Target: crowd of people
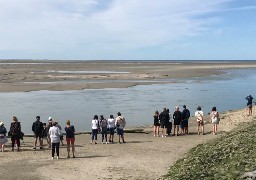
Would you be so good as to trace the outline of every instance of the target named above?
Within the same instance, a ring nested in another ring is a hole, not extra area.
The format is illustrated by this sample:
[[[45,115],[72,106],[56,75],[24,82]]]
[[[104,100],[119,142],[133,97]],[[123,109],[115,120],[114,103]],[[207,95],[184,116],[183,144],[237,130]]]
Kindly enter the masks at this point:
[[[60,143],[64,146],[63,139],[63,135],[61,126],[59,125],[57,121],[53,121],[52,117],[48,117],[48,122],[47,124],[40,121],[40,116],[36,116],[36,121],[32,125],[32,132],[33,130],[35,140],[33,149],[36,150],[38,146],[42,150],[44,146],[43,140],[46,140],[48,147],[52,149],[52,159],[54,159],[56,152],[56,158],[59,159],[59,153]],[[119,111],[116,118],[112,115],[106,120],[102,114],[98,119],[98,115],[94,115],[92,122],[92,134],[91,143],[97,144],[97,137],[98,133],[102,133],[102,143],[108,144],[109,143],[114,143],[114,134],[116,129],[118,137],[118,143],[125,143],[123,130],[126,124],[125,118],[124,118]],[[4,125],[4,123],[0,120],[0,141],[1,151],[4,152],[4,147],[6,142],[8,142],[7,135],[11,137],[12,147],[13,152],[16,146],[18,152],[20,149],[20,142],[23,138],[24,134],[21,129],[21,125],[16,116],[14,116],[10,126],[10,130],[8,132]],[[66,120],[66,127],[64,128],[66,136],[67,148],[67,154],[68,152],[67,158],[70,158],[70,152],[72,149],[72,157],[75,158],[75,127],[71,124],[70,120]],[[106,136],[109,132],[109,138]]]
[[[176,136],[189,134],[188,125],[189,124],[190,112],[184,104],[182,112],[177,105],[174,111],[172,116],[168,108],[163,108],[162,112],[155,111],[153,118],[154,122],[153,127],[153,135],[156,137],[160,137],[160,127],[161,129],[161,137],[166,137],[171,135]],[[124,134],[124,129],[126,125],[125,117],[124,118],[119,111],[116,118],[111,114],[108,119],[105,119],[103,115],[94,115],[92,122],[91,144],[97,144],[97,137],[100,132],[101,134],[101,140],[102,144],[114,143],[114,135],[116,130],[118,137],[118,143],[125,143]],[[61,127],[57,121],[53,121],[52,117],[48,117],[48,124],[40,122],[40,116],[36,116],[36,121],[32,125],[32,130],[34,134],[35,140],[33,149],[36,150],[39,143],[39,149],[43,149],[44,145],[43,140],[46,140],[48,147],[52,149],[52,159],[54,159],[56,153],[56,158],[59,159],[59,151],[60,143],[64,146],[63,140],[64,140]],[[24,133],[21,130],[21,125],[16,116],[13,116],[9,131],[5,128],[4,123],[0,120],[0,143],[1,151],[4,152],[5,143],[8,142],[7,135],[11,137],[11,149],[13,152],[16,146],[18,152],[20,149],[20,140],[23,140]],[[75,158],[75,127],[71,124],[70,120],[66,120],[66,125],[64,129],[66,133],[67,153],[68,153],[67,158],[70,158],[70,151],[72,151],[72,157]],[[197,133],[204,135],[204,113],[199,105],[195,113],[197,125]],[[212,132],[215,136],[217,134],[218,126],[220,119],[219,114],[216,107],[214,106],[209,114],[212,125]],[[252,105],[253,97],[250,95],[246,97],[248,110],[248,116],[252,115]]]

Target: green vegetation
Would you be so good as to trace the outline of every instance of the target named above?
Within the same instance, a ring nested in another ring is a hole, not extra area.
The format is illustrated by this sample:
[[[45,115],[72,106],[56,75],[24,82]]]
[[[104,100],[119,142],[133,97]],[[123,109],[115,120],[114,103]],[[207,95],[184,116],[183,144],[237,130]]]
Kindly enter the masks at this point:
[[[187,180],[195,179],[197,180],[202,179],[207,180],[216,179],[220,180],[221,179],[240,179],[244,172],[253,171],[256,169],[256,122],[255,121],[248,123],[244,124],[230,132],[218,138],[206,143],[200,145],[190,150],[188,154],[183,158],[179,159],[169,170],[168,174],[161,177],[160,179],[169,179],[173,180],[178,179]]]

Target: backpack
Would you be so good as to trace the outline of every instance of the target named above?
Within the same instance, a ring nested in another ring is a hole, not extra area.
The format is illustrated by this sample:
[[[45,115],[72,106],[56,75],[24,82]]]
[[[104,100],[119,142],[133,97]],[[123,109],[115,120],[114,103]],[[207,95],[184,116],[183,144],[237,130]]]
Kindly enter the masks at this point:
[[[102,119],[100,123],[102,125],[100,126],[104,128],[105,126],[106,128],[108,124],[106,119]]]
[[[42,129],[43,125],[42,122],[38,121],[36,121],[35,123],[34,121],[33,127],[33,131],[36,133],[42,133]]]

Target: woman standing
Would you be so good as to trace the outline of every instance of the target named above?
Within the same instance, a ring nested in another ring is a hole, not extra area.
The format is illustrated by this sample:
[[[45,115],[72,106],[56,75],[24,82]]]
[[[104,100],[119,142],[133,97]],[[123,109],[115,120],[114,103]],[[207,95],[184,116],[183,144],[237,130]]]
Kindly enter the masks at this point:
[[[217,126],[219,123],[219,114],[217,110],[216,111],[216,107],[214,107],[213,106],[212,111],[210,114],[211,121],[213,125],[213,134],[216,135],[217,133]]]
[[[93,140],[96,145],[97,143],[97,137],[99,126],[98,116],[96,115],[94,115],[94,117],[92,121],[92,134],[91,145],[93,142]]]
[[[7,139],[6,135],[7,131],[5,127],[4,128],[4,124],[1,120],[0,125],[0,142],[1,152],[4,152],[4,146],[7,141]]]
[[[105,140],[106,145],[108,143],[107,138],[107,134],[108,122],[104,117],[103,115],[100,115],[100,125],[102,136],[102,145],[104,142],[104,138]]]
[[[52,159],[54,159],[55,151],[56,150],[57,155],[57,159],[59,159],[59,152],[60,138],[61,132],[57,125],[57,122],[53,122],[52,127],[50,127],[49,132],[50,137],[52,145]]]
[[[20,149],[20,145],[21,133],[21,126],[19,121],[18,123],[18,120],[16,116],[13,116],[13,121],[10,126],[10,132],[12,144],[12,151],[14,151],[14,145],[17,144],[17,151],[21,150]]]
[[[70,125],[70,120],[67,120],[66,123],[65,132],[66,130],[66,134],[67,150],[68,154],[67,158],[70,158],[70,145],[71,143],[73,158],[75,158],[74,152],[75,150],[74,146],[75,138],[75,129],[73,125]]]
[[[196,113],[195,111],[195,115],[197,122],[197,127],[198,135],[200,135],[200,132],[199,129],[201,125],[202,131],[203,136],[204,134],[204,124],[203,111],[202,111],[200,106],[198,106]]]
[[[159,120],[159,112],[157,111],[156,110],[154,115],[153,116],[154,122],[153,126],[154,125],[153,129],[154,137],[157,137],[155,136],[159,137],[159,129],[160,125]]]

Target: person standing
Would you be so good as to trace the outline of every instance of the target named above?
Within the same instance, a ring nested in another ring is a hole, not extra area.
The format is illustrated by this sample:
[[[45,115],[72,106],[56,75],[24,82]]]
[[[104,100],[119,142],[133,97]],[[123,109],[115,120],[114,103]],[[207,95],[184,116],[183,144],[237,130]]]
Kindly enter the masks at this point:
[[[60,130],[57,125],[57,122],[53,122],[53,126],[51,128],[50,126],[49,133],[52,145],[52,159],[54,159],[55,151],[57,155],[57,159],[59,159],[59,153],[60,139],[60,135],[62,134]]]
[[[97,137],[99,126],[98,115],[94,115],[94,117],[92,121],[92,134],[91,145],[93,142],[93,140],[96,145],[97,143]]]
[[[211,122],[213,125],[213,134],[216,135],[217,133],[217,126],[219,123],[219,114],[215,106],[212,108],[212,110],[210,114]]]
[[[159,137],[159,125],[160,127],[159,118],[159,112],[157,111],[156,110],[153,116],[154,121],[153,128],[154,137]]]
[[[1,152],[4,152],[4,148],[6,141],[7,143],[7,139],[6,135],[7,131],[5,127],[4,128],[4,124],[1,120],[0,122],[0,142]]]
[[[252,114],[252,103],[253,97],[250,95],[245,98],[248,102],[247,101],[248,112],[248,116],[251,116]]]
[[[65,132],[66,130],[66,134],[67,150],[68,154],[67,158],[70,158],[70,145],[71,143],[73,158],[75,158],[74,151],[75,153],[74,141],[75,143],[75,129],[73,125],[70,125],[70,120],[67,120],[66,123]]]
[[[186,107],[186,105],[183,105],[183,109],[184,108],[182,112],[182,119],[183,119],[181,123],[182,134],[189,134],[188,131],[188,121],[190,117],[190,112]]]
[[[204,124],[203,111],[202,111],[200,106],[198,106],[196,113],[195,111],[195,115],[197,122],[197,127],[198,135],[200,135],[200,131],[199,130],[201,125],[202,131],[203,136],[204,134]]]
[[[48,123],[46,127],[47,137],[47,139],[48,147],[51,148],[51,141],[49,133],[49,129],[53,126],[52,123],[52,117],[49,117],[48,119]]]
[[[100,115],[100,125],[102,136],[102,145],[104,142],[104,138],[105,140],[106,145],[108,143],[107,138],[107,133],[108,123],[106,119],[105,119],[103,115]]]
[[[114,137],[114,132],[115,124],[115,120],[113,115],[110,115],[110,118],[108,120],[108,126],[110,135],[109,136],[109,143],[114,143],[114,139],[113,141]]]
[[[32,125],[32,130],[34,134],[35,140],[34,146],[33,149],[36,150],[37,142],[38,141],[39,141],[40,147],[40,149],[43,149],[43,131],[44,127],[43,129],[43,124],[40,120],[40,116],[36,116],[36,120]]]
[[[180,111],[179,112],[179,108],[177,105],[175,108],[175,112],[173,113],[174,125],[174,130],[173,134],[175,137],[175,133],[176,131],[176,135],[179,136],[179,127],[182,121],[182,115]]]
[[[169,113],[168,113],[166,108],[163,108],[163,112],[161,112],[159,116],[160,124],[162,132],[162,137],[167,137],[168,133],[167,135],[167,127],[169,126],[169,122],[170,116],[169,118]]]
[[[62,145],[63,147],[64,145],[63,141],[64,139],[63,134],[61,134],[60,137],[60,141]],[[56,120],[57,125],[60,130],[62,130],[62,128]]]
[[[124,139],[124,132],[123,130],[126,125],[126,123],[125,119],[121,114],[119,111],[117,114],[116,122],[115,120],[115,125],[117,128],[117,133],[119,137],[119,144],[121,143],[120,138],[122,139],[123,143],[126,143]]]
[[[16,116],[13,116],[13,122],[11,122],[10,129],[11,138],[12,144],[12,151],[14,151],[14,145],[17,144],[17,151],[21,150],[20,149],[20,139],[22,138],[21,135],[21,126],[19,121],[18,123],[18,120]]]

